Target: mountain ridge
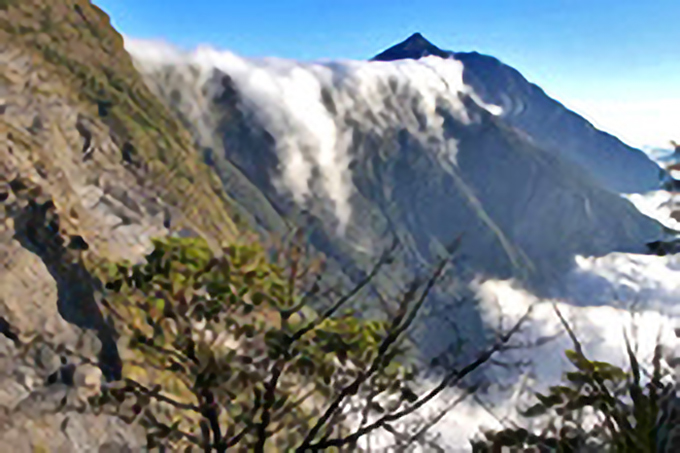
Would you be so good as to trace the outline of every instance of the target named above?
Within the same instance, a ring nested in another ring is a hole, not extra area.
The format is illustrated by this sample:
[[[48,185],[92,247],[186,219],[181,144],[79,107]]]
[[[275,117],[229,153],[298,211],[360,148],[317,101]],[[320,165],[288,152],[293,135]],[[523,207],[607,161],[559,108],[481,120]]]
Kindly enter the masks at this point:
[[[476,52],[458,52],[443,50],[430,42],[421,33],[415,33],[407,39],[390,47],[372,58],[370,61],[391,61],[429,57],[452,58],[461,61],[465,68],[463,76],[465,83],[471,86],[484,102],[502,107],[504,113],[500,115],[508,124],[527,134],[541,146],[566,157],[581,165],[606,187],[618,192],[629,193],[643,192],[658,189],[665,172],[640,150],[627,145],[611,134],[597,129],[588,121],[545,93],[541,87],[526,80],[519,71],[503,63],[497,58]],[[638,168],[634,173],[630,168]]]
[[[462,237],[456,256],[458,282],[434,292],[429,302],[440,317],[423,321],[423,351],[434,356],[446,349],[452,329],[443,322],[441,312],[457,313],[461,331],[475,344],[483,343],[484,327],[474,304],[453,308],[446,303],[465,293],[461,281],[473,278],[514,279],[547,298],[547,287],[571,267],[576,255],[600,256],[615,250],[645,254],[646,244],[661,235],[658,223],[640,214],[632,204],[583,170],[582,165],[544,147],[478,103],[459,81],[461,64],[457,59],[389,62],[339,62],[323,64],[277,61],[275,66],[208,49],[173,55],[169,63],[145,61],[132,42],[129,49],[152,90],[184,117],[200,147],[211,147],[211,161],[227,189],[234,181],[232,168],[237,168],[252,187],[259,189],[278,216],[309,227],[308,243],[334,261],[349,278],[364,274],[377,253],[395,238],[403,245],[397,281],[408,281],[458,237]],[[353,213],[342,236],[337,231],[338,220],[333,211],[335,198],[324,190],[324,163],[330,162],[348,186],[348,203]],[[292,188],[285,185],[285,169],[289,161],[305,163]],[[305,103],[289,102],[282,93],[296,93],[292,73],[304,82]],[[205,118],[192,117],[192,96],[199,92]],[[248,212],[258,212],[251,199],[229,192]],[[292,192],[302,185],[308,189],[307,197],[297,202]],[[375,285],[388,293],[395,283],[388,279]],[[252,84],[254,71],[268,84]],[[207,138],[200,131],[211,130]]]

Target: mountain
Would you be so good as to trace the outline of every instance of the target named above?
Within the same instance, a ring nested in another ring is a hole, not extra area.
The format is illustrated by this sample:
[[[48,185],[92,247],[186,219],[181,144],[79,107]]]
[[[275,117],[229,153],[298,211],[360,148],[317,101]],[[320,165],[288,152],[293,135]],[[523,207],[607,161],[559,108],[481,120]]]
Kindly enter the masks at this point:
[[[375,56],[373,61],[392,61],[432,56],[455,59],[464,65],[463,79],[485,103],[502,107],[503,112],[501,117],[504,122],[524,133],[540,147],[572,160],[581,166],[606,187],[618,192],[629,193],[644,192],[657,189],[663,171],[641,151],[626,145],[612,135],[598,130],[589,122],[547,95],[540,87],[527,81],[518,71],[494,58],[474,52],[455,52],[441,50],[417,32],[404,41]]]
[[[535,293],[547,292],[578,255],[603,255],[615,250],[645,253],[645,244],[660,235],[659,225],[636,210],[567,152],[556,151],[490,108],[493,89],[477,91],[462,61],[431,56],[417,61],[301,63],[279,59],[249,60],[205,49],[190,55],[142,43],[124,42],[104,12],[86,0],[0,0],[0,299],[0,441],[7,451],[141,451],[145,434],[137,424],[126,425],[117,417],[80,410],[78,404],[104,384],[130,370],[131,360],[117,348],[122,342],[103,315],[102,267],[123,259],[139,261],[149,249],[151,237],[186,234],[204,237],[214,248],[256,232],[265,240],[289,233],[298,226],[306,228],[310,247],[326,255],[329,283],[359,281],[393,238],[401,243],[399,259],[365,296],[366,310],[382,310],[376,290],[392,294],[458,242],[454,263],[456,274],[435,292],[415,334],[425,357],[436,356],[462,340],[480,348],[492,331],[467,284],[477,278],[513,278]],[[25,355],[15,340],[48,339],[75,351],[83,359],[75,362],[44,345]],[[628,191],[639,176],[624,152],[609,157],[611,166],[624,169],[614,178]],[[416,44],[409,55],[423,57]],[[65,403],[69,412],[55,410]],[[556,114],[554,127],[562,127]]]
[[[395,239],[403,246],[398,269],[375,285],[387,293],[414,276],[460,239],[456,255],[456,283],[441,288],[430,298],[431,317],[421,320],[421,347],[428,358],[445,351],[458,334],[477,347],[484,343],[485,328],[480,311],[464,285],[477,278],[514,279],[533,293],[546,296],[573,265],[575,255],[600,256],[616,251],[647,253],[646,243],[656,240],[662,232],[659,223],[641,214],[614,189],[641,189],[658,183],[658,166],[620,144],[621,152],[610,158],[608,149],[588,157],[594,161],[606,156],[609,167],[621,169],[613,180],[593,172],[567,152],[557,152],[500,116],[465,80],[466,64],[454,58],[399,59],[392,61],[303,63],[278,59],[251,60],[206,48],[189,53],[151,43],[130,41],[125,44],[152,91],[182,117],[208,162],[220,175],[225,189],[265,236],[290,223],[306,226],[310,244],[330,259],[338,273],[354,281],[362,278],[380,253]],[[407,44],[408,55],[422,55],[417,45]],[[607,139],[594,132],[592,136],[597,143]],[[417,36],[415,44],[426,42]]]
[[[88,366],[86,360],[101,360],[105,380],[119,377],[126,362],[119,355],[114,335],[100,311],[101,287],[96,271],[100,264],[125,259],[138,260],[150,249],[150,238],[190,231],[215,243],[236,238],[240,233],[232,218],[231,205],[218,180],[195,150],[190,134],[144,84],[106,14],[87,0],[8,0],[0,2],[0,331],[0,438],[4,451],[140,451],[146,437],[143,429],[114,417],[75,410],[55,412],[62,400],[70,409],[83,402],[77,376],[92,374],[96,382],[98,370]],[[75,382],[45,385],[49,376],[75,367]],[[83,361],[62,363],[60,353],[47,345],[58,344],[77,352]],[[43,338],[47,343],[28,353],[16,348],[15,337],[26,341]]]

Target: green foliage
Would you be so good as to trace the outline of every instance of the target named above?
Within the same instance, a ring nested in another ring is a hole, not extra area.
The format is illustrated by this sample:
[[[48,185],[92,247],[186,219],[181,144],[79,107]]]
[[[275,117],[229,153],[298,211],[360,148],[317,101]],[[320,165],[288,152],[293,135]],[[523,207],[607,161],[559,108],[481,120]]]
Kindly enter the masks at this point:
[[[637,359],[626,337],[626,343],[631,369],[627,371],[608,363],[590,360],[586,357],[573,333],[561,318],[574,342],[575,349],[565,351],[566,356],[576,370],[565,373],[563,384],[549,388],[546,394],[536,393],[537,403],[521,413],[525,417],[549,416],[550,423],[542,432],[534,434],[523,428],[510,428],[495,432],[491,431],[484,433],[485,439],[472,442],[474,452],[494,452],[505,446],[509,451],[549,451],[568,452],[595,451],[623,453],[628,452],[656,452],[658,443],[656,425],[659,414],[659,403],[661,391],[660,347],[655,352],[654,367],[650,381],[646,385],[641,382],[641,370]],[[583,421],[587,413],[594,421],[592,426],[585,428]]]
[[[347,414],[340,405],[328,410],[329,401],[360,394],[393,395],[396,402],[389,410],[395,410],[413,398],[408,386],[416,374],[398,362],[407,349],[394,333],[400,322],[362,319],[347,310],[320,314],[311,308],[314,298],[321,297],[317,283],[320,263],[307,263],[300,248],[293,245],[279,255],[279,262],[271,262],[266,251],[257,244],[233,245],[223,250],[223,256],[215,256],[204,240],[172,238],[154,241],[154,248],[144,263],[108,265],[99,274],[107,277],[105,306],[121,338],[125,381],[103,394],[97,405],[132,406],[131,418],[139,418],[148,427],[150,443],[176,447],[183,443],[204,446],[207,437],[217,452],[232,444],[251,451],[268,443],[275,452],[330,436],[347,435]],[[376,403],[371,404],[374,410],[387,410]]]

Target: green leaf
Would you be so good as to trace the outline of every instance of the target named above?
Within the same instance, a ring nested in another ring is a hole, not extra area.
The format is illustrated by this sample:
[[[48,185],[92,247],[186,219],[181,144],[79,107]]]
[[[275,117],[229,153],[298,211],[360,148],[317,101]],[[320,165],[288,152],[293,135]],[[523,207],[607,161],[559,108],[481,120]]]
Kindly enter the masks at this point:
[[[165,300],[160,298],[156,298],[154,301],[154,305],[156,309],[159,313],[163,313],[165,309]]]

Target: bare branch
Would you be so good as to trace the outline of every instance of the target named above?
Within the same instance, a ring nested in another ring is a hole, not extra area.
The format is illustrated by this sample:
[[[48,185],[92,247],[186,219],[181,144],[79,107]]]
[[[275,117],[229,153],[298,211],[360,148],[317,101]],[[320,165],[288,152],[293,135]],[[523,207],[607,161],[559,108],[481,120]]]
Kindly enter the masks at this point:
[[[173,399],[160,393],[160,389],[150,389],[143,385],[131,379],[125,379],[125,383],[129,386],[149,397],[157,399],[157,400],[171,405],[176,408],[195,412],[201,414],[201,408],[195,405],[187,403],[183,403]]]
[[[365,372],[360,372],[352,384],[344,388],[337,396],[307,435],[300,447],[301,451],[308,447],[317,435],[321,428],[326,424],[333,413],[338,410],[343,400],[348,397],[357,393],[361,385],[383,365],[385,355],[390,346],[394,344],[402,333],[408,328],[414,319],[419,309],[422,305],[442,273],[447,263],[447,260],[442,260],[429,280],[427,285],[421,296],[415,306],[411,311],[408,318],[402,323],[403,317],[397,316],[393,323],[393,327],[381,344],[377,354],[370,368]],[[403,297],[406,302],[410,297],[410,292]]]
[[[413,443],[418,441],[422,441],[426,432],[438,423],[453,409],[470,395],[478,391],[479,385],[474,385],[469,387],[457,398],[429,421],[416,433],[409,439],[409,443]]]
[[[275,400],[275,393],[279,378],[282,374],[282,370],[284,365],[284,360],[280,359],[273,365],[271,373],[272,373],[270,381],[266,384],[266,388],[263,411],[261,417],[261,421],[258,427],[258,439],[253,451],[257,453],[264,453],[264,449],[267,437],[267,428],[271,420],[271,415],[270,411],[274,404]]]
[[[392,252],[397,248],[398,244],[395,240],[390,248],[384,253],[368,275],[357,284],[351,291],[341,298],[320,317],[299,330],[289,339],[289,345],[298,340],[307,333],[315,329],[320,323],[329,318],[346,303],[350,300],[373,280],[384,265],[388,262]]]
[[[351,435],[343,438],[339,438],[313,444],[302,445],[296,450],[297,452],[312,451],[317,451],[331,447],[339,447],[356,442],[361,437],[387,424],[400,419],[412,413],[433,399],[446,388],[457,384],[464,378],[487,362],[495,353],[501,349],[520,328],[532,311],[532,307],[530,307],[526,314],[504,335],[491,347],[479,356],[476,360],[469,364],[459,371],[453,370],[444,377],[440,383],[423,397],[407,408],[392,414],[388,414],[371,424],[359,429]]]

